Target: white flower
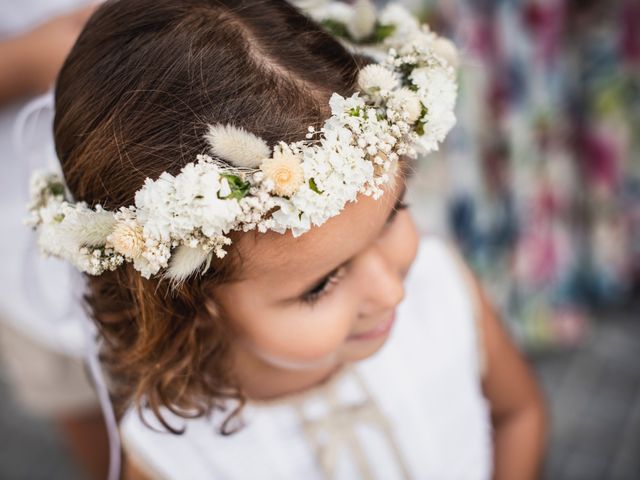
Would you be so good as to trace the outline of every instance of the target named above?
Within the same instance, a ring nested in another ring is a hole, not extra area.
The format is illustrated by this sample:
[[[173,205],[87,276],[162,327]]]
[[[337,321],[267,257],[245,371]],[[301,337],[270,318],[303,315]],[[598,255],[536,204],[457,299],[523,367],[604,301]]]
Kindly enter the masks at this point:
[[[120,220],[115,226],[112,232],[107,239],[109,243],[113,246],[114,250],[128,258],[136,258],[140,256],[144,249],[144,240],[142,227],[133,221]]]
[[[433,42],[431,46],[432,49],[435,54],[443,59],[451,66],[455,68],[459,67],[459,58],[458,51],[454,43],[448,39],[441,37],[437,37]]]
[[[425,133],[417,140],[423,154],[438,149],[438,143],[443,141],[445,137],[454,125],[456,120],[454,110],[457,93],[457,86],[453,76],[453,71],[448,67],[426,67],[414,70],[410,77],[412,81],[419,89],[418,93],[422,103],[426,108],[428,112],[424,120]]]
[[[309,10],[310,15],[317,21],[320,22],[324,20],[332,20],[346,26],[351,22],[353,14],[353,7],[347,3],[331,1],[324,5],[312,6]]]
[[[149,279],[159,271],[162,265],[159,263],[152,262],[143,256],[138,257],[134,258],[133,263],[135,271],[136,270],[140,273],[143,278]]]
[[[269,147],[265,141],[259,137],[239,127],[218,124],[216,125],[209,125],[208,133],[204,135],[211,147],[211,151],[213,155],[229,162],[236,167],[245,168],[258,168],[263,159],[269,157],[271,153]]]
[[[430,86],[431,68],[427,67],[420,67],[422,68],[417,68],[412,71],[409,77],[412,83],[422,91],[426,91]]]
[[[346,24],[348,32],[353,39],[357,41],[363,40],[371,36],[375,28],[377,17],[375,5],[369,0],[357,0],[353,6],[353,12],[350,21]]]
[[[365,100],[358,95],[360,94],[356,92],[351,97],[345,98],[337,93],[333,93],[330,99],[329,104],[333,115],[325,122],[324,131],[326,139],[328,131],[336,126],[341,127],[346,116],[350,116],[350,112],[362,110],[365,106]]]
[[[185,166],[174,182],[173,206],[170,210],[172,216],[184,219],[182,224],[174,222],[172,230],[173,236],[184,239],[195,229],[200,228],[207,231],[206,235],[217,235],[228,229],[235,216],[239,211],[236,201],[225,199],[223,194],[228,194],[229,188],[227,182],[221,175],[217,165],[202,158],[198,163]]]
[[[140,272],[144,278],[149,278],[159,272],[161,268],[166,268],[171,255],[171,244],[167,242],[156,241],[152,239],[146,238],[145,244],[145,248],[141,255],[133,259],[134,268]]]
[[[294,237],[296,237],[308,231],[311,227],[311,224],[308,213],[302,211],[288,199],[282,198],[276,203],[280,208],[273,213],[269,223],[269,228],[277,232],[283,233],[290,228]]]
[[[265,160],[260,167],[267,179],[274,183],[272,191],[277,195],[287,197],[294,194],[304,182],[304,175],[300,157],[292,152],[287,146],[282,144],[274,149],[273,157]]]
[[[389,107],[398,112],[406,112],[407,114],[406,120],[411,124],[415,123],[420,117],[422,110],[422,106],[420,102],[420,99],[417,94],[408,88],[405,87],[392,93],[388,102]]]
[[[395,26],[395,31],[393,37],[402,36],[419,30],[420,25],[416,18],[404,7],[397,3],[390,3],[382,10],[379,16],[379,22],[383,25],[391,25]]]
[[[360,72],[358,79],[358,84],[360,88],[367,92],[390,91],[397,87],[399,82],[395,73],[382,65],[376,64],[366,65]]]
[[[425,28],[408,31],[400,38],[394,38],[394,45],[396,48],[398,53],[403,56],[420,56],[431,52],[431,46],[437,37],[435,33],[431,32],[426,26]],[[414,58],[414,61],[408,63],[416,63],[417,58]]]

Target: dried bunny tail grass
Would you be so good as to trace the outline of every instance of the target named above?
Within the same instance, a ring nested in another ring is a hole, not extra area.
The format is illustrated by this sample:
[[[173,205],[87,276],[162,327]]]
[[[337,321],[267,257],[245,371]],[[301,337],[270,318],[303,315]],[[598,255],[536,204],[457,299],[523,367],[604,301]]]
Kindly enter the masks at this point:
[[[210,264],[213,253],[212,251],[206,251],[200,247],[192,248],[184,245],[177,248],[175,252],[171,255],[171,260],[168,267],[163,276],[171,280],[173,285],[180,285],[189,277],[193,274],[203,269],[206,271]]]
[[[205,138],[209,144],[211,153],[215,156],[225,160],[237,167],[244,168],[258,168],[262,160],[271,156],[271,150],[265,141],[257,136],[239,127],[235,127],[229,124],[226,125],[218,124],[216,125],[209,125],[208,131],[205,135]]]

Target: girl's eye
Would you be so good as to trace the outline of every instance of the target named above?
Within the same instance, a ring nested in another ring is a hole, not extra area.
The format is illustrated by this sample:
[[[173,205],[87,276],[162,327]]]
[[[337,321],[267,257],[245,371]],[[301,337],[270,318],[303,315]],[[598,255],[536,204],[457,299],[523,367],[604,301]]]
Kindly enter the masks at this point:
[[[404,201],[404,196],[398,200],[393,209],[390,215],[387,220],[387,225],[391,224],[394,220],[396,217],[398,212],[402,210],[409,208],[409,204]]]
[[[346,266],[341,266],[326,277],[309,291],[302,296],[301,299],[304,303],[313,304],[332,290],[334,286],[338,284],[346,272]]]
[[[309,291],[300,297],[302,302],[308,304],[313,304],[326,295],[337,285],[344,276],[346,272],[346,266],[341,266],[327,276]],[[408,208],[408,204],[404,202],[404,195],[400,198],[399,198],[387,220],[386,224],[389,225],[393,222],[398,212]]]

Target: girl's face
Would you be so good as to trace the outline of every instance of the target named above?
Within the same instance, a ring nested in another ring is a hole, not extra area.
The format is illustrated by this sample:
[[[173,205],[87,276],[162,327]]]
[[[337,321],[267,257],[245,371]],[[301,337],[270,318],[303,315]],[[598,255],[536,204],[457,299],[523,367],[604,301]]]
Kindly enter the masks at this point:
[[[366,358],[378,350],[386,340],[395,320],[395,309],[404,296],[403,281],[416,255],[418,240],[417,229],[403,203],[405,179],[399,174],[379,200],[361,195],[357,202],[348,204],[341,214],[297,238],[272,232],[256,236],[244,235],[236,244],[243,261],[241,280],[220,287],[216,296],[237,335],[232,350],[280,369],[311,370]]]

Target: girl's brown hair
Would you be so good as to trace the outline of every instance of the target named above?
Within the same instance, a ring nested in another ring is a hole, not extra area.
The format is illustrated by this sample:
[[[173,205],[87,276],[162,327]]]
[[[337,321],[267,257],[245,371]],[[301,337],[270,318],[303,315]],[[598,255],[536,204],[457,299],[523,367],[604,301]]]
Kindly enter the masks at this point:
[[[351,55],[331,36],[283,0],[117,0],[104,3],[91,18],[62,68],[56,90],[55,144],[67,184],[76,200],[114,210],[134,203],[134,195],[147,177],[157,178],[163,170],[174,174],[208,148],[203,138],[207,124],[231,123],[264,138],[270,145],[303,139],[308,125],[320,126],[329,115],[328,100],[333,91],[347,96],[354,92],[357,73],[364,60]],[[98,277],[88,277],[89,292],[85,299],[101,333],[101,357],[109,375],[111,391],[119,414],[132,403],[138,407],[149,406],[167,430],[178,431],[163,419],[162,406],[182,417],[198,417],[223,406],[229,398],[238,400],[237,407],[221,426],[222,433],[229,433],[229,422],[240,410],[244,401],[227,356],[231,333],[221,312],[215,312],[215,286],[230,280],[237,268],[233,253],[224,261],[216,260],[205,275],[192,278],[176,289],[155,278],[146,281],[128,264]]]

